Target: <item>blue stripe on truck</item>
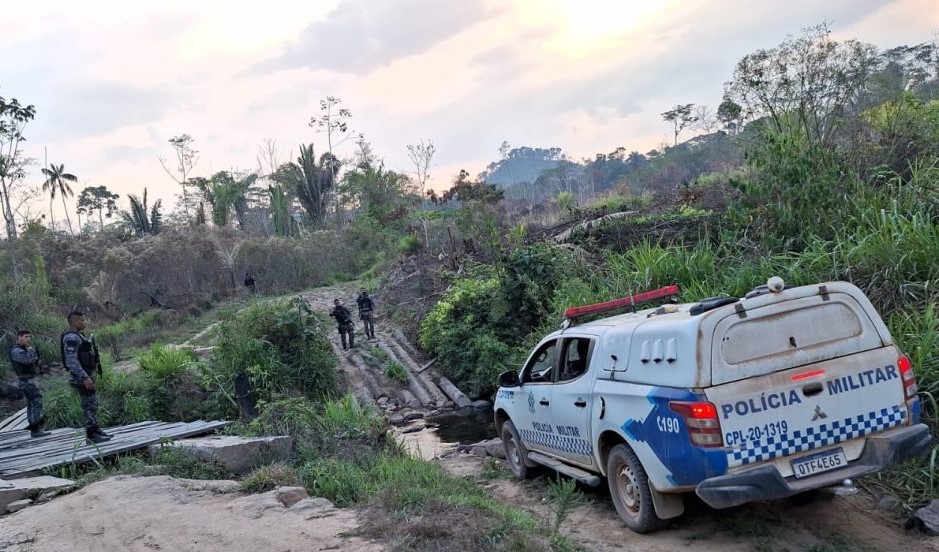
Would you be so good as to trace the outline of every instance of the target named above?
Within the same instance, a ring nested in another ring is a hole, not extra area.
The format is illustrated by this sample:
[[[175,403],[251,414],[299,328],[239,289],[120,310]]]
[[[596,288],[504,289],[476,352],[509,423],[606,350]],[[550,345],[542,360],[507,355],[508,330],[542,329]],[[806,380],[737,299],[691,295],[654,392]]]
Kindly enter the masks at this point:
[[[711,449],[694,446],[690,440],[683,418],[669,408],[668,401],[701,401],[706,399],[687,390],[661,387],[652,387],[646,397],[652,407],[645,419],[641,420],[629,419],[621,428],[632,440],[647,443],[661,463],[669,470],[668,480],[675,486],[687,486],[694,485],[707,478],[725,474],[728,467],[728,459],[725,449]]]

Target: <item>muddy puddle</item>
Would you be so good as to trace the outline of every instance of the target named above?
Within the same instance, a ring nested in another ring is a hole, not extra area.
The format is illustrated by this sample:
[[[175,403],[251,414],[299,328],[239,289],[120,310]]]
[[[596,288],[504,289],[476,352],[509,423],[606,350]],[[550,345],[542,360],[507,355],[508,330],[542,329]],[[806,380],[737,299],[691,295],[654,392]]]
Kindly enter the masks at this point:
[[[468,445],[496,437],[494,423],[491,409],[477,410],[470,408],[443,414],[430,416],[394,430],[397,437],[407,448],[411,454],[429,460],[436,459],[456,451],[460,445]]]

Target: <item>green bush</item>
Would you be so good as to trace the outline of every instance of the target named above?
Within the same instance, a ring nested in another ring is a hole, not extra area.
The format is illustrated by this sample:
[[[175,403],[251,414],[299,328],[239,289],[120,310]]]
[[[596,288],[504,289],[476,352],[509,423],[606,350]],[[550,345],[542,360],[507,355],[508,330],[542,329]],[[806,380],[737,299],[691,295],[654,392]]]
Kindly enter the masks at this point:
[[[160,381],[166,381],[177,377],[188,369],[193,367],[198,360],[196,355],[191,349],[178,347],[166,346],[154,342],[149,350],[137,359],[141,370],[152,375]]]
[[[337,388],[336,359],[327,337],[328,325],[313,312],[306,301],[298,297],[293,299],[268,302],[257,302],[219,324],[217,331],[217,346],[209,363],[204,369],[204,380],[207,386],[218,388],[228,397],[234,397],[233,382],[236,374],[246,374],[259,399],[267,402],[276,397],[299,393],[310,398],[319,399],[335,395]]]
[[[398,241],[397,247],[399,252],[407,254],[414,254],[421,250],[423,244],[420,237],[414,234],[409,234],[401,237]]]
[[[386,365],[385,374],[390,378],[405,384],[407,383],[407,372],[403,365],[396,361],[391,361]]]
[[[300,486],[302,482],[295,470],[292,466],[281,463],[275,463],[258,468],[246,476],[241,484],[241,491],[248,493],[261,493],[273,490],[279,486]]]

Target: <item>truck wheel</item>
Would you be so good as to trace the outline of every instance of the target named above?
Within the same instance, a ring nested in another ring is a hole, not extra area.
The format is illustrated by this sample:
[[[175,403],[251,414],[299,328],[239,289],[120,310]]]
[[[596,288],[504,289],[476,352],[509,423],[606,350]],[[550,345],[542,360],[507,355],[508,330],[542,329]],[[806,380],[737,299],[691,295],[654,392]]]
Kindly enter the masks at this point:
[[[627,527],[638,533],[646,533],[654,531],[663,527],[665,523],[656,515],[647,476],[638,458],[632,449],[624,444],[619,444],[612,449],[607,460],[607,474],[609,487],[616,510]]]
[[[508,419],[503,425],[501,434],[508,467],[515,477],[519,479],[526,479],[532,476],[531,471],[526,464],[528,452],[524,446],[513,423]]]

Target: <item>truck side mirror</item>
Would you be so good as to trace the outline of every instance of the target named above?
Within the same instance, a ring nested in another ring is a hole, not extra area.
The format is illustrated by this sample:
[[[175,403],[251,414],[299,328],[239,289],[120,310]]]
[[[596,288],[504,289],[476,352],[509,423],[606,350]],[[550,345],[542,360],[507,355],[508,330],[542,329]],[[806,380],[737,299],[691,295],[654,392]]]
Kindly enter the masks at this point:
[[[517,387],[520,385],[520,381],[518,372],[513,370],[502,373],[499,377],[499,383],[501,387],[511,388],[512,387]]]

